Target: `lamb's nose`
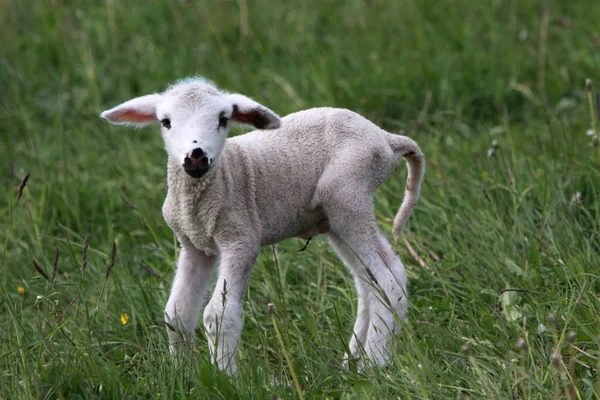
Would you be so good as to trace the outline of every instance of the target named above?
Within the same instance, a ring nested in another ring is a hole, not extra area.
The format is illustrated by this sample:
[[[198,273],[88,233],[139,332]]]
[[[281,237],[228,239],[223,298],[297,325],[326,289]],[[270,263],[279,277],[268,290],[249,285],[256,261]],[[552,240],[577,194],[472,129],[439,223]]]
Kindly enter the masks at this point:
[[[201,148],[197,148],[195,149],[194,149],[189,157],[193,160],[197,161],[197,160],[201,159],[204,155],[204,153],[202,149]]]

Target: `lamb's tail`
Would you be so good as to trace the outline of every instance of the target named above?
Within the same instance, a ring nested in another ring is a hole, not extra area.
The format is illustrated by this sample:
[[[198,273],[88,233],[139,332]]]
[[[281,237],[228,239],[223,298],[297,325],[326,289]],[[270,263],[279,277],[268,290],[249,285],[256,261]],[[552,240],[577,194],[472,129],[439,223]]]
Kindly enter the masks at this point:
[[[395,135],[389,134],[389,140],[390,146],[396,154],[403,156],[407,162],[408,174],[405,195],[399,210],[394,220],[393,227],[393,235],[396,240],[401,234],[405,224],[419,198],[421,186],[425,170],[425,160],[423,154],[415,141],[403,135]]]

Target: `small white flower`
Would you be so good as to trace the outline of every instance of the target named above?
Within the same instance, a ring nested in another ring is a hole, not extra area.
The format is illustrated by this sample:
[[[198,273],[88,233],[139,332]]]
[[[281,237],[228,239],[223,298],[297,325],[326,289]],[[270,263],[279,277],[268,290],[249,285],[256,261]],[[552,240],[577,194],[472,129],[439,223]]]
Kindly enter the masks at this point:
[[[577,192],[573,194],[570,199],[571,202],[577,204],[582,204],[582,194],[581,192]]]
[[[541,324],[539,324],[537,328],[537,332],[540,336],[541,335],[545,333],[547,329],[545,325]]]
[[[528,36],[528,32],[526,30],[522,29],[519,33],[519,38],[522,42],[523,41],[527,40]]]
[[[589,129],[586,131],[586,135],[589,136],[594,136],[595,134],[594,130],[593,129]]]

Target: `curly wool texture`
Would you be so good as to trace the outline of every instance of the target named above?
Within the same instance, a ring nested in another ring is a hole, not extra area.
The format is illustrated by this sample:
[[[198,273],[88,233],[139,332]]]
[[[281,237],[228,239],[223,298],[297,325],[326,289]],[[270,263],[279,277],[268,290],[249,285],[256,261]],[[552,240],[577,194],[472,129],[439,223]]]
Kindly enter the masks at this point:
[[[322,207],[323,203],[352,204],[353,197],[369,195],[392,173],[399,158],[405,155],[414,165],[403,204],[394,224],[394,234],[398,234],[416,202],[424,169],[423,156],[415,142],[406,136],[390,134],[356,113],[344,109],[314,108],[283,117],[281,128],[267,131],[256,130],[227,140],[219,161],[202,179],[195,179],[186,175],[180,166],[170,160],[168,168],[168,194],[163,207],[164,218],[183,244],[190,244],[209,255],[219,255],[218,243],[261,241],[257,245],[271,244],[295,236],[309,237],[327,231],[326,216]],[[345,221],[336,221],[343,226]]]

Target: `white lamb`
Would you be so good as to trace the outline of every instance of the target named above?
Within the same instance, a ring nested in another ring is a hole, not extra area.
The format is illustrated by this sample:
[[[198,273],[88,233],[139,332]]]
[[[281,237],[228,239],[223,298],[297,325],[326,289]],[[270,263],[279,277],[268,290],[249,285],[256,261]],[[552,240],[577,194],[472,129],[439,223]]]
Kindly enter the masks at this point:
[[[276,243],[290,237],[308,238],[320,234],[327,234],[330,244],[352,273],[358,294],[358,313],[349,344],[352,357],[360,357],[362,350],[377,365],[384,365],[390,356],[392,336],[398,331],[398,323],[405,313],[407,298],[405,270],[398,256],[378,230],[373,208],[373,193],[394,170],[399,157],[405,157],[408,165],[408,177],[404,199],[393,225],[394,237],[399,235],[418,198],[424,171],[424,158],[417,144],[406,136],[390,134],[359,115],[344,109],[316,108],[291,114],[282,119],[271,110],[243,95],[224,92],[202,78],[189,78],[171,86],[163,93],[138,97],[102,113],[102,117],[113,123],[137,126],[160,122],[168,157],[168,191],[163,210],[165,220],[176,234],[182,246],[172,291],[166,307],[166,321],[182,334],[168,330],[171,349],[175,351],[179,337],[193,338],[211,274],[218,264],[218,278],[214,292],[203,313],[211,354],[218,367],[232,374],[237,371],[234,356],[242,326],[243,298],[251,270],[261,246]],[[249,124],[258,130],[227,140],[230,124]]]

